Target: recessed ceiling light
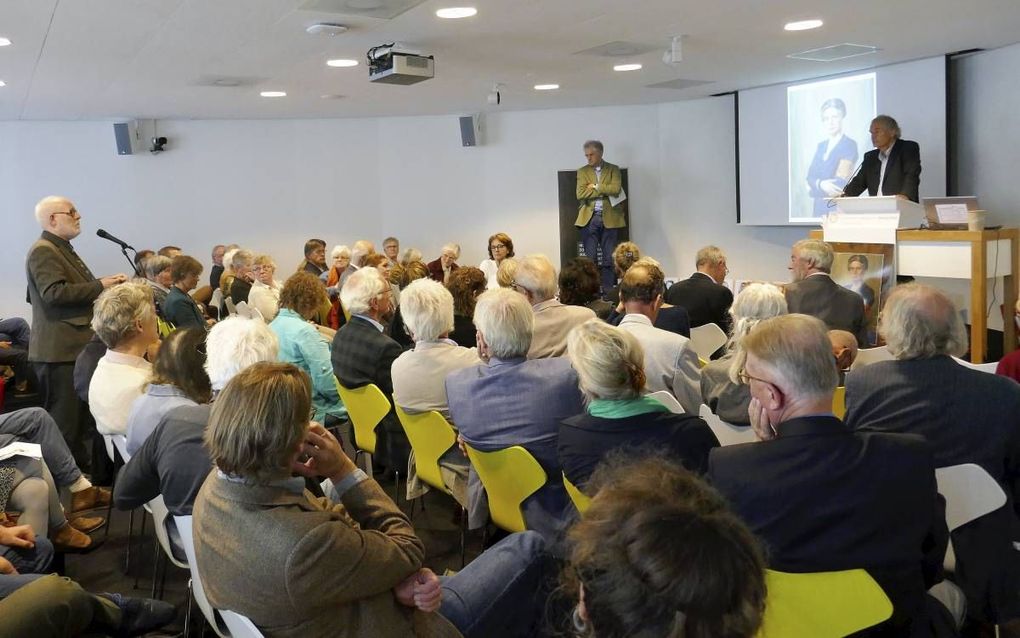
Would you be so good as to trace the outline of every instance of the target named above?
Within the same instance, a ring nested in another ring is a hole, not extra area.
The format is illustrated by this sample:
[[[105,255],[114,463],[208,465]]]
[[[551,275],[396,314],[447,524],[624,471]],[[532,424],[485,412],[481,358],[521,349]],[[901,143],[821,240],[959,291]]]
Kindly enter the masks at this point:
[[[811,20],[796,21],[785,24],[784,29],[787,31],[800,31],[813,29],[821,27],[823,25],[823,21],[819,19],[809,19]]]
[[[448,19],[455,19],[471,17],[477,14],[477,9],[473,7],[452,7],[437,10],[436,13],[437,17]]]
[[[555,90],[560,88],[558,84],[538,84],[534,86],[535,90],[543,91],[548,90]]]
[[[259,96],[270,98],[284,97],[288,94],[283,91],[262,91]]]
[[[336,67],[340,68],[349,67],[353,67],[358,65],[358,61],[353,59],[332,59],[327,61],[327,65],[331,67]]]
[[[4,81],[0,80],[0,87],[2,87],[6,86],[6,83]]]
[[[336,100],[345,98],[347,96],[340,94],[324,94],[320,95],[320,99],[327,100]]]
[[[7,46],[11,45],[11,41],[8,38],[4,37],[0,37],[0,47]]]
[[[639,70],[642,68],[642,64],[634,63],[632,64],[620,64],[613,67],[614,71],[630,71]]]

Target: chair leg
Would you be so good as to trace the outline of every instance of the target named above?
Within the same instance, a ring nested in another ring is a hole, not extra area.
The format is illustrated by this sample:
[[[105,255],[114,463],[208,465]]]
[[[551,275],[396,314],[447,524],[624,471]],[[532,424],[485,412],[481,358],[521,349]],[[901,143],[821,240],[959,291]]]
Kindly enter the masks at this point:
[[[191,579],[189,577],[187,592],[188,595],[187,604],[184,622],[183,636],[186,638],[190,638],[191,628],[191,620],[193,601],[194,598],[193,593],[193,584]]]
[[[400,475],[399,471],[395,471],[394,499],[394,503],[397,504],[399,503],[399,479]]]
[[[460,540],[461,544],[461,569],[463,569],[466,563],[466,537],[468,522],[468,514],[466,509],[462,505],[461,526],[461,536]]]
[[[155,550],[153,563],[152,584],[150,598],[155,599],[157,598],[157,579],[159,571],[161,555],[161,550],[158,539],[154,539]]]
[[[112,527],[112,521],[113,501],[112,494],[116,485],[118,473],[114,472],[110,488],[111,492],[111,496],[106,515],[107,524],[104,533],[104,540],[109,538],[110,527]]]

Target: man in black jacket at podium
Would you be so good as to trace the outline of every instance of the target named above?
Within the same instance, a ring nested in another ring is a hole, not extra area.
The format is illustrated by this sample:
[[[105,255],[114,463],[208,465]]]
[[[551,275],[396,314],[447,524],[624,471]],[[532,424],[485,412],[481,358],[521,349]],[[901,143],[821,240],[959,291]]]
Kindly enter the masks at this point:
[[[876,149],[865,153],[862,165],[843,190],[843,196],[854,197],[867,190],[870,196],[883,195],[892,195],[915,202],[919,202],[919,179],[921,168],[919,145],[915,142],[900,139],[901,133],[899,126],[895,119],[887,115],[878,115],[872,122],[870,127],[871,139]]]

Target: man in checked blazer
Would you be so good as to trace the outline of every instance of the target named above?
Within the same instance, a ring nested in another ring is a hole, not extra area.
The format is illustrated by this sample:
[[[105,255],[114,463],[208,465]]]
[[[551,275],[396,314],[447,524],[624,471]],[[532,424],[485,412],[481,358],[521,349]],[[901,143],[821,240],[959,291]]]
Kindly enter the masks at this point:
[[[35,216],[43,231],[40,237],[29,250],[26,261],[28,300],[34,309],[28,357],[36,371],[43,406],[56,421],[79,467],[85,470],[92,467],[85,443],[84,421],[85,409],[74,390],[73,373],[76,357],[93,335],[91,326],[93,302],[104,289],[128,280],[124,273],[97,279],[74,250],[70,242],[81,233],[81,216],[71,201],[63,197],[49,195],[35,206]]]
[[[376,268],[365,266],[349,277],[340,293],[342,305],[351,312],[351,318],[334,336],[331,349],[331,360],[334,373],[344,387],[352,389],[375,383],[388,398],[392,396],[393,388],[391,373],[392,362],[403,352],[400,345],[385,333],[385,325],[392,320],[395,309],[390,284]],[[398,471],[406,467],[410,445],[392,407],[389,413],[376,428],[377,444],[375,460],[388,470]]]
[[[616,284],[612,255],[619,241],[617,229],[627,227],[623,211],[613,206],[609,198],[619,196],[622,189],[622,179],[619,167],[603,160],[603,144],[597,140],[588,140],[583,146],[587,164],[576,171],[576,197],[579,203],[579,211],[575,223],[579,230],[585,255],[595,261],[599,268],[603,292],[607,291]],[[598,253],[597,247],[601,247],[601,259]]]

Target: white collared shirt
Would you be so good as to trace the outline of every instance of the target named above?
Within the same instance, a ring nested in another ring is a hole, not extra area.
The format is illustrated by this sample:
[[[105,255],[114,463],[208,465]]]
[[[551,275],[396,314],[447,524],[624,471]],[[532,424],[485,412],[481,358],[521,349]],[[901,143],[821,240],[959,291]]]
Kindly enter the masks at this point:
[[[876,194],[880,196],[886,194],[883,192],[884,178],[889,157],[893,149],[898,140],[895,140],[886,151],[879,151],[880,167],[880,180]]]

